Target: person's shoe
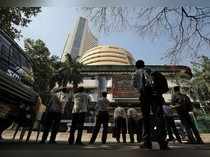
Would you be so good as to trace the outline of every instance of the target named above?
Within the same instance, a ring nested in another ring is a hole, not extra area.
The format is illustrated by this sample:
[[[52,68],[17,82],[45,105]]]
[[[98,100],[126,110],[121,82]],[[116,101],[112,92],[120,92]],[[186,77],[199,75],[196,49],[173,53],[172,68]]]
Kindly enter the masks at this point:
[[[89,145],[94,145],[96,143],[91,141],[90,140]]]
[[[6,141],[2,138],[0,138],[0,143],[4,143]]]
[[[188,141],[184,144],[196,144],[196,142],[194,141]]]
[[[69,145],[73,145],[74,143],[74,141],[73,141],[69,139],[68,138],[68,143]]]
[[[73,142],[68,142],[69,145],[73,145],[75,143]]]
[[[174,139],[174,137],[170,137],[170,138],[166,140],[168,141],[173,141]]]
[[[163,146],[165,147],[160,147],[160,150],[171,150],[171,148],[167,146]]]
[[[199,140],[195,143],[198,144],[203,144],[205,143],[201,140]]]
[[[38,142],[38,144],[46,144],[46,142],[45,141],[42,141]]]
[[[152,144],[150,144],[142,143],[140,146],[140,148],[145,149],[152,149]]]
[[[166,141],[162,142],[158,145],[160,146],[160,150],[170,150],[170,148],[168,146],[168,142]]]
[[[57,144],[57,142],[53,141],[49,141],[48,144]]]
[[[75,145],[86,145],[84,143],[80,142],[76,142]]]
[[[181,144],[182,144],[182,140],[180,139],[175,139]]]

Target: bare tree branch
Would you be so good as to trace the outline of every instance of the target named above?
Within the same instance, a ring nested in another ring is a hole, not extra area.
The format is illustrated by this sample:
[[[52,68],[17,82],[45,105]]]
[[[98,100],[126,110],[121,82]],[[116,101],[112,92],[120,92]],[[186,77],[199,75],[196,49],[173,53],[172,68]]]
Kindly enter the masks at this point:
[[[116,7],[107,7],[105,8],[82,8],[82,10],[88,12],[88,17],[100,31],[108,32],[113,31],[118,31],[131,30],[137,33],[142,37],[147,36],[155,38],[159,35],[169,33],[166,35],[170,36],[171,40],[173,44],[170,48],[166,50],[165,58],[169,58],[170,63],[177,63],[181,60],[182,56],[186,56],[191,57],[199,55],[199,51],[204,47],[210,47],[210,7],[192,7],[170,8],[166,7],[160,8],[138,8]]]

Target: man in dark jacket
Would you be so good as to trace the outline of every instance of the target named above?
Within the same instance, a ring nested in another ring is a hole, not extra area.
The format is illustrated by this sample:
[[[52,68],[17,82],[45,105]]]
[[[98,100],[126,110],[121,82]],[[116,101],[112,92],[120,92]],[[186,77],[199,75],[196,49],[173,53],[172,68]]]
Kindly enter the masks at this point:
[[[173,106],[176,110],[179,116],[181,121],[185,128],[186,129],[189,140],[189,143],[192,143],[203,144],[203,142],[197,129],[195,125],[194,121],[189,113],[193,109],[189,97],[188,97],[180,92],[180,88],[181,87],[178,86],[174,87],[174,94],[172,96],[172,104]],[[195,135],[195,139],[193,135],[193,133]]]

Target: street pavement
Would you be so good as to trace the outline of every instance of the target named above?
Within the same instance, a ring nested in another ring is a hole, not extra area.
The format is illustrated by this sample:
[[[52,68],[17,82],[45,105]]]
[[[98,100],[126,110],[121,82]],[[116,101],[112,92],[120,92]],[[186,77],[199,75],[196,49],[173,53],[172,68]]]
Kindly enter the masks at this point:
[[[67,142],[68,133],[59,133],[56,140],[58,144],[41,144],[35,143],[35,138],[36,134],[35,132],[32,134],[31,141],[27,144],[23,142],[19,143],[17,139],[20,136],[17,136],[16,140],[12,142],[11,138],[13,133],[12,131],[5,132],[3,137],[6,139],[6,142],[0,144],[0,157],[8,157],[12,156],[23,157],[210,157],[210,148],[209,135],[202,135],[202,137],[207,144],[199,145],[186,144],[172,143],[174,142],[169,143],[170,150],[162,151],[164,150],[159,150],[158,144],[154,142],[152,150],[141,149],[138,143],[132,144],[129,143],[125,144],[122,143],[118,144],[111,136],[109,133],[108,140],[108,144],[102,144],[99,142],[101,137],[100,133],[95,145],[87,145],[90,138],[91,134],[85,133],[83,137],[84,145],[80,146],[81,145],[68,145]]]
[[[141,157],[197,157],[210,157],[210,144],[197,145],[187,144],[178,144],[170,143],[169,145],[171,149],[169,150],[159,150],[157,143],[153,143],[153,150],[145,149],[141,149],[139,144],[129,144],[131,143],[123,144],[121,143],[119,144],[111,142],[106,144],[102,144],[98,142],[94,145],[90,145],[86,142],[82,145],[69,145],[65,142],[60,141],[56,144],[39,144],[32,142],[27,144],[23,143],[18,143],[17,141],[13,142],[9,140],[4,143],[0,143],[0,157],[8,157],[12,156],[23,157],[84,157]]]

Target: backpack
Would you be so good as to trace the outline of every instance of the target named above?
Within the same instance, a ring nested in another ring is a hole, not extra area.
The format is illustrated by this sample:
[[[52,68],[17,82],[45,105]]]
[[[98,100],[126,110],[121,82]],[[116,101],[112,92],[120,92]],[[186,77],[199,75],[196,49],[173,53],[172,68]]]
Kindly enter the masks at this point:
[[[145,69],[143,74],[143,78],[142,79],[144,80],[142,80],[146,89],[150,89],[152,84],[152,79],[150,73],[151,75],[151,70],[149,69]]]
[[[153,83],[152,84],[152,90],[156,93],[162,94],[168,92],[169,90],[167,80],[164,75],[157,71],[153,72],[152,71],[151,75]]]
[[[140,91],[142,91],[149,90],[151,87],[151,81],[152,83],[151,79],[152,80],[150,75],[149,73],[150,69],[145,69],[141,72],[143,72],[142,75],[144,76],[140,77],[138,76],[140,75],[135,75],[134,77],[133,86]]]

